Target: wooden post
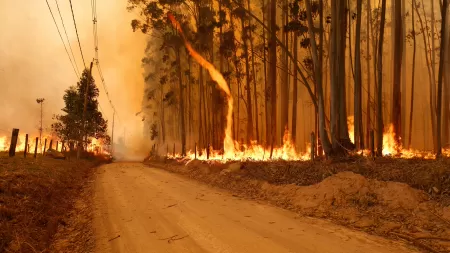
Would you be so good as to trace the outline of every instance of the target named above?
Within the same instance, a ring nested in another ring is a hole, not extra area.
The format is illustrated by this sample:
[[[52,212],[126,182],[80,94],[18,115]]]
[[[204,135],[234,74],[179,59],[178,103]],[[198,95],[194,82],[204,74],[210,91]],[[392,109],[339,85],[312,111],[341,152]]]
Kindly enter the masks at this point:
[[[62,141],[61,148],[61,152],[64,152],[65,145],[64,147],[65,144],[65,141]]]
[[[50,140],[49,149],[51,149],[53,148],[53,140],[52,139]]]
[[[27,152],[28,148],[29,150],[28,143],[28,135],[27,133],[25,139],[24,154],[24,158],[26,158]]]
[[[197,143],[195,143],[194,151],[195,155],[195,159],[197,159]]]
[[[44,146],[43,155],[45,155],[46,151],[47,143],[47,139],[45,139]]]
[[[209,160],[210,152],[210,145],[208,142],[207,147],[207,151],[206,149],[207,155],[207,160]]]
[[[56,151],[58,151],[58,144],[59,144],[57,140],[56,142]]]
[[[35,143],[34,158],[37,158],[37,153],[38,145],[39,137],[36,137]]]
[[[173,156],[175,159],[175,142],[173,145]]]
[[[18,135],[19,133],[19,129],[13,129],[12,134],[11,141],[10,145],[9,154],[10,157],[14,157],[15,155],[16,148]]]
[[[315,159],[315,135],[313,131],[311,134],[311,161],[314,161]]]
[[[375,157],[375,138],[374,131],[372,130],[370,130],[370,148],[371,156],[374,157]]]
[[[166,157],[170,156],[169,155],[169,148],[167,143],[167,148]]]

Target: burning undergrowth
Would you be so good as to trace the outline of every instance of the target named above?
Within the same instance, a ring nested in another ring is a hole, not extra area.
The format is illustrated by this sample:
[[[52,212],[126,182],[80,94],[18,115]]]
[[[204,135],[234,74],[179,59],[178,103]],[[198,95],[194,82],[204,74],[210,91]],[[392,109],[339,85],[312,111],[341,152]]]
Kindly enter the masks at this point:
[[[271,162],[235,162],[226,164],[214,162],[193,161],[188,163],[172,160],[151,161],[150,164],[230,191],[242,197],[265,200],[281,207],[289,209],[308,216],[330,219],[340,224],[363,230],[370,233],[395,238],[406,238],[415,245],[430,252],[448,252],[450,248],[448,241],[450,237],[450,159],[439,160],[382,158],[374,160],[358,157],[353,157],[341,162],[289,162],[285,161]]]

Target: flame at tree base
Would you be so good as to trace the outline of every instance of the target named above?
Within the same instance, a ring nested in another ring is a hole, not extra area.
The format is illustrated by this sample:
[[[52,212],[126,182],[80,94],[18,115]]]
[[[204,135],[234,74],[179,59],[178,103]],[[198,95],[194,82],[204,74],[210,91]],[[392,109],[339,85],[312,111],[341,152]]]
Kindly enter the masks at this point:
[[[191,160],[195,159],[217,161],[221,162],[250,160],[257,161],[279,160],[296,161],[305,161],[311,159],[310,148],[309,144],[306,152],[302,154],[296,151],[295,146],[291,140],[291,136],[287,130],[285,132],[282,146],[271,150],[259,145],[254,142],[250,145],[241,144],[233,140],[232,135],[232,125],[233,99],[228,85],[220,72],[216,70],[214,66],[194,50],[184,35],[180,25],[176,20],[173,15],[169,13],[168,17],[174,27],[180,34],[184,41],[186,47],[193,58],[203,67],[208,70],[211,77],[217,84],[220,89],[225,92],[228,106],[224,143],[224,148],[223,152],[210,150],[208,158],[206,149],[196,154],[190,150],[183,158],[180,154],[168,155],[169,158]],[[393,156],[403,158],[418,158],[431,159],[436,157],[432,152],[422,152],[410,149],[405,150],[395,144],[393,128],[392,124],[383,135],[383,149],[382,154],[385,156]],[[353,116],[348,118],[349,134],[351,141],[354,142],[354,138],[353,134],[354,124]],[[367,156],[370,155],[369,150],[364,150],[360,153]],[[442,155],[450,156],[450,150],[445,150]]]
[[[271,161],[269,160],[305,161],[310,160],[310,148],[309,144],[305,153],[296,152],[295,145],[292,143],[290,133],[286,129],[283,139],[283,146],[273,149],[272,158],[270,155],[270,150],[261,145],[257,145],[256,140],[249,145],[234,142],[235,149],[232,156],[225,152],[210,150],[209,160],[207,156],[206,150],[204,149],[196,154],[190,150],[185,157],[182,157],[180,154],[168,155],[169,158],[176,159],[194,160],[194,159],[206,161],[207,160],[220,162],[235,161]]]
[[[223,152],[220,151],[210,150],[209,159],[207,157],[205,148],[196,154],[190,150],[184,158],[181,154],[166,154],[169,159],[195,160],[210,161],[225,163],[231,161],[269,161],[274,160],[297,161],[306,161],[311,160],[311,147],[309,143],[307,145],[306,152],[297,152],[294,144],[291,140],[291,136],[288,130],[286,129],[283,140],[283,146],[273,149],[272,158],[270,156],[270,150],[254,142],[250,145],[242,144],[234,141],[235,150],[233,156],[229,156]],[[436,155],[432,152],[428,151],[421,151],[414,149],[404,149],[400,146],[399,148],[395,143],[393,127],[391,124],[385,131],[383,135],[383,149],[382,154],[386,157],[392,157],[404,159],[435,159]],[[367,157],[371,156],[369,149],[363,149],[365,150],[355,151],[354,154],[362,155]],[[353,126],[351,117],[349,117],[349,135],[352,142],[354,141],[353,136]],[[443,157],[450,157],[450,149],[444,149],[442,153]]]

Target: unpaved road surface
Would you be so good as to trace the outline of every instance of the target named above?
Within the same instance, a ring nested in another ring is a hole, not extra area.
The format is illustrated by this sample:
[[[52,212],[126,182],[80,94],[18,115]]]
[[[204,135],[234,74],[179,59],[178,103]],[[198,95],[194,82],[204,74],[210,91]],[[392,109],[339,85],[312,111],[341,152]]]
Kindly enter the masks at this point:
[[[352,230],[320,220],[301,217],[294,213],[267,205],[239,198],[228,193],[158,169],[151,168],[139,163],[114,163],[99,168],[96,182],[94,199],[95,207],[94,227],[96,236],[96,252],[164,253],[177,252],[201,252],[219,253],[223,252],[238,253],[243,252],[254,253],[274,252],[325,253],[363,253],[367,252],[388,253],[417,252],[403,244]]]

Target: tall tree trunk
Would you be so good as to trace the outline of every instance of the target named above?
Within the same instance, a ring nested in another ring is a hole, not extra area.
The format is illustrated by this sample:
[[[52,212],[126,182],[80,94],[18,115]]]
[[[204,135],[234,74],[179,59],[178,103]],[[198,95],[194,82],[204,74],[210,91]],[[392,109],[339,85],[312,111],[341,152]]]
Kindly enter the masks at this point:
[[[371,28],[370,30],[371,24],[371,8],[370,1],[367,1],[366,4],[367,17],[366,30],[366,62],[367,84],[367,88],[366,121],[366,143],[369,144],[370,142],[370,130],[372,129],[371,124],[371,79],[370,52],[370,36]]]
[[[270,29],[271,33],[270,36],[269,49],[270,63],[269,74],[270,78],[269,83],[269,89],[267,95],[270,96],[268,105],[271,118],[269,134],[270,138],[269,139],[271,147],[271,156],[272,154],[273,146],[275,142],[276,132],[276,104],[277,68],[277,21],[276,17],[277,9],[276,0],[271,0],[270,7]]]
[[[442,19],[441,26],[441,33],[440,54],[439,69],[437,99],[437,145],[436,156],[439,157],[442,155],[442,138],[441,133],[442,127],[441,123],[442,119],[442,92],[444,67],[445,55],[444,56],[445,50],[445,43],[446,33],[445,35],[446,27],[446,20],[448,4],[448,0],[443,0],[441,15]]]
[[[338,80],[338,90],[339,96],[338,100],[339,106],[339,124],[339,131],[338,129],[339,136],[337,146],[338,150],[341,150],[349,148],[351,143],[348,131],[346,97],[346,88],[345,84],[346,76],[345,72],[346,62],[345,51],[346,53],[346,38],[341,34],[346,34],[347,26],[347,20],[346,16],[348,10],[347,1],[344,0],[338,7],[339,24],[338,25],[339,33],[338,37],[337,56],[336,62],[337,66],[339,79]]]
[[[316,93],[318,101],[318,105],[316,110],[317,128],[318,133],[317,144],[317,155],[322,156],[325,145],[327,145],[326,149],[329,150],[331,149],[331,144],[329,140],[328,135],[326,131],[325,114],[324,94],[323,87],[323,79],[325,76],[325,83],[327,79],[327,75],[323,71],[324,62],[323,58],[324,58],[324,15],[323,10],[324,12],[324,5],[323,0],[319,0],[319,31],[320,29],[319,38],[319,60],[318,65],[319,63],[320,82],[318,82]],[[325,136],[325,144],[322,142],[322,136]]]
[[[184,110],[185,112],[184,99],[184,90],[182,77],[181,58],[180,53],[180,49],[176,49],[176,58],[178,69],[179,88],[180,92],[179,100],[180,106],[180,114],[179,118],[180,122],[181,138],[181,142],[182,146],[181,155],[184,156],[186,155],[186,134],[185,119]]]
[[[386,0],[382,0],[381,20],[380,25],[380,29],[378,45],[378,69],[377,67],[378,75],[377,100],[377,137],[376,135],[377,143],[377,155],[382,157],[383,141],[383,131],[384,127],[383,126],[382,97],[383,73],[383,55],[384,35],[386,15]]]
[[[245,58],[246,78],[246,88],[247,104],[246,102],[247,110],[247,144],[250,144],[251,141],[253,141],[253,117],[252,110],[251,87],[250,69],[249,58],[248,46],[247,42],[248,38],[246,33],[245,35],[245,24],[244,19],[241,19],[241,24],[243,40],[244,54]]]
[[[292,139],[296,144],[297,128],[297,100],[298,102],[297,93],[297,73],[294,69],[293,87],[293,91],[292,116],[292,124],[291,131],[292,135]],[[298,62],[298,34],[294,32],[294,36],[293,45],[294,49],[293,50],[294,58],[294,62]]]
[[[415,0],[412,0],[412,25],[413,45],[413,51],[412,68],[411,72],[412,76],[411,83],[411,96],[410,109],[409,126],[409,130],[408,149],[411,149],[412,133],[413,114],[414,110],[414,102],[415,82],[415,75],[416,55],[416,51],[417,45],[416,41],[415,22],[415,14],[413,10],[414,10],[415,6],[416,5]]]
[[[281,120],[280,123],[280,130],[279,142],[282,143],[285,130],[288,126],[289,99],[289,71],[288,62],[289,60],[286,51],[282,51],[282,63],[285,70],[281,73],[282,75],[282,80],[280,86],[280,104],[281,108],[280,115]],[[284,0],[282,4],[282,22],[283,26],[287,25],[288,21],[288,1]],[[289,48],[288,43],[289,43],[288,36],[289,32],[283,32],[282,37],[282,42],[286,48]]]
[[[310,0],[305,0],[306,11],[307,15],[308,23],[308,32],[311,43],[313,63],[314,65],[314,75],[315,81],[317,85],[318,107],[319,119],[319,134],[325,154],[328,156],[332,154],[332,148],[325,127],[325,116],[324,103],[322,83],[322,74],[321,70],[322,68],[322,64],[319,60],[319,53],[317,49],[314,32],[314,26],[312,18],[311,7]],[[320,0],[319,4],[320,18],[323,18],[323,0]],[[324,25],[321,21],[321,27]],[[320,39],[322,41],[322,34]]]
[[[406,35],[406,9],[405,0],[401,0],[401,4],[402,12],[401,10],[402,22],[402,57],[401,92],[401,111],[402,109],[401,116],[401,135],[402,147],[406,147],[407,143],[406,142],[406,119],[407,97],[406,99],[407,91],[407,85],[406,80],[407,82],[406,69],[406,41],[405,43]]]
[[[395,15],[394,18],[394,25],[395,29],[394,40],[394,46],[393,77],[393,83],[392,116],[392,121],[395,141],[397,145],[397,149],[401,147],[402,125],[401,117],[402,109],[401,83],[402,77],[401,78],[402,69],[402,64],[403,36],[402,38],[403,32],[401,11],[401,0],[393,0],[394,6],[393,5]]]
[[[332,146],[332,150],[337,150],[338,146],[339,136],[339,97],[338,93],[339,89],[339,80],[338,65],[336,61],[338,57],[338,44],[337,42],[339,34],[338,27],[339,27],[338,8],[343,1],[338,1],[336,0],[331,2],[331,32],[330,55],[330,80],[331,84],[330,101],[330,123]]]
[[[263,29],[263,63],[264,73],[263,72],[264,79],[264,91],[265,113],[265,124],[262,125],[265,126],[265,141],[267,146],[269,142],[269,131],[268,131],[270,124],[270,119],[269,108],[268,106],[269,102],[267,93],[269,89],[267,65],[267,60],[266,39],[266,29]],[[262,20],[263,24],[266,24],[266,13],[267,9],[265,3],[266,0],[262,0]]]
[[[258,108],[259,106],[257,96],[257,82],[255,66],[255,57],[253,39],[253,32],[251,19],[250,18],[248,22],[249,26],[249,38],[250,46],[252,54],[252,72],[253,90],[255,109],[255,115],[254,113],[255,119],[256,141],[258,142],[260,141],[259,134],[259,122],[258,118],[259,112]],[[251,10],[250,5],[250,0],[247,1],[247,6],[249,11]]]
[[[161,130],[162,140],[164,144],[166,141],[166,135],[165,118],[165,114],[163,98],[164,98],[164,87],[162,83],[160,81],[160,87],[161,91],[160,95],[160,102],[161,106],[160,111],[161,109],[161,115],[160,119],[161,123]]]
[[[364,138],[362,122],[362,88],[361,65],[361,47],[360,43],[361,39],[361,22],[362,4],[362,0],[357,0],[357,14],[356,27],[355,50],[355,64],[354,97],[354,134],[355,144],[357,149],[364,149]]]
[[[186,56],[188,57],[188,65],[189,69],[188,80],[188,104],[189,102],[188,108],[189,122],[188,126],[189,130],[188,129],[190,136],[193,132],[192,129],[193,122],[192,105],[191,97],[192,99],[192,87],[191,82],[192,68],[191,70],[192,63],[192,59],[190,56]]]

